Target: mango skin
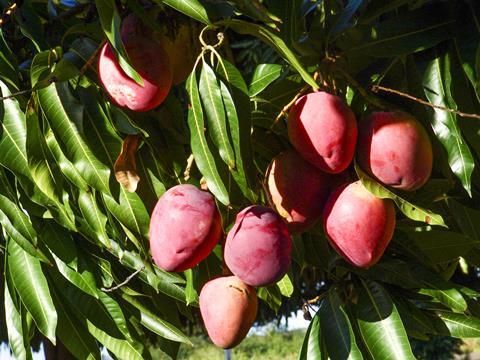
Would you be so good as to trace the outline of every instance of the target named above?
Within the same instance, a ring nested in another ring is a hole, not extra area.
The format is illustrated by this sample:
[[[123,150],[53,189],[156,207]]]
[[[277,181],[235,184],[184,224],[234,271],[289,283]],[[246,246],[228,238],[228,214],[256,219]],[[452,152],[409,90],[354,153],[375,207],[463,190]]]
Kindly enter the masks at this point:
[[[269,195],[277,211],[286,221],[290,233],[299,233],[303,232],[312,226],[321,216],[324,205],[328,197],[330,188],[330,176],[315,167],[306,161],[294,150],[288,150],[274,157],[268,169],[266,176]]]
[[[282,278],[288,270],[290,264],[292,241],[286,225],[280,216],[272,210],[258,205],[254,205],[246,208],[237,215],[235,223],[227,235],[224,251],[224,261],[234,275],[238,276],[245,283],[252,286],[263,286],[274,283]]]
[[[359,180],[352,183],[341,186],[330,195],[323,213],[323,222],[324,230],[331,244],[339,254],[355,266],[362,268],[368,268],[378,262],[392,238],[395,226],[395,209],[392,200],[377,198],[366,189]]]
[[[346,169],[353,159],[357,137],[357,125],[354,113],[339,97],[323,92],[315,92],[303,96],[298,99],[290,111],[288,118],[288,133],[290,141],[303,158],[321,170],[328,173],[339,173]]]
[[[404,112],[396,111],[394,112],[374,112],[360,122],[359,129],[358,160],[362,168],[378,180],[384,184],[401,190],[410,191],[416,190],[425,184],[431,175],[433,160],[433,154],[431,142],[426,131],[414,117]]]
[[[199,301],[200,309],[206,330],[210,338],[215,345],[222,348],[228,349],[236,346],[245,338],[257,315],[258,301],[255,289],[245,284],[237,276],[230,276],[228,277],[221,277],[210,281],[205,284],[200,292]]]
[[[151,251],[155,264],[160,268],[167,271],[178,272],[184,271],[193,267],[208,256],[220,239],[222,232],[220,215],[215,203],[214,198],[210,193],[200,190],[189,183],[172,187],[158,200],[151,217],[149,233]]]
[[[112,48],[107,42],[101,50],[98,62],[98,73],[100,81],[102,85],[114,103],[119,106],[126,107],[134,111],[148,111],[160,105],[166,98],[170,90],[172,82],[172,73],[169,62],[168,56],[162,46],[157,42],[148,38],[140,36],[135,36],[128,32],[122,30],[125,49],[130,59],[130,63],[139,74],[143,81],[143,86],[138,84],[126,74],[120,66]]]

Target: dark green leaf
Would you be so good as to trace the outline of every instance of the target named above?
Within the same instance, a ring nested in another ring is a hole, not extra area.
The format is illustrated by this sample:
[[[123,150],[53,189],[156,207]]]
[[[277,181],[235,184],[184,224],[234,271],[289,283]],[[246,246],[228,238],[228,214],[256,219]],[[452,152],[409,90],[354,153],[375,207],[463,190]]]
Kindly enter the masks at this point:
[[[324,338],[326,346],[329,356],[335,359],[364,359],[356,343],[354,332],[346,311],[344,302],[340,298],[336,289],[332,288],[328,292],[326,300],[323,301],[319,309],[319,315],[321,319],[321,324],[322,338]]]
[[[370,354],[373,359],[415,359],[411,350],[407,335],[401,319],[395,306],[386,290],[377,283],[370,281],[361,280],[362,284],[359,290],[357,309],[357,319],[359,328],[365,344]]]
[[[301,76],[305,82],[314,88],[318,90],[318,85],[312,77],[303,67],[295,55],[286,45],[284,41],[269,30],[259,25],[250,23],[241,20],[233,19],[231,20],[219,21],[219,25],[224,25],[228,26],[238,33],[242,34],[255,36],[266,43],[271,46],[294,67]]]
[[[322,335],[321,328],[319,312],[313,318],[306,332],[300,353],[298,360],[315,360],[326,359],[327,355],[323,348]],[[323,304],[319,305],[322,306]]]

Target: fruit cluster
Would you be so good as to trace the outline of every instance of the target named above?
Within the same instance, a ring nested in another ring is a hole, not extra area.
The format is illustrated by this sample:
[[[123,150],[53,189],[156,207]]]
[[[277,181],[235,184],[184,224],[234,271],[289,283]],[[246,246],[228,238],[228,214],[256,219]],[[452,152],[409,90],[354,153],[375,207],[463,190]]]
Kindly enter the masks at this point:
[[[256,317],[258,302],[254,287],[263,286],[275,283],[285,275],[290,265],[292,243],[291,234],[304,232],[322,218],[324,231],[335,250],[354,266],[368,268],[379,260],[392,238],[395,226],[395,209],[391,200],[374,197],[359,181],[349,182],[345,171],[351,163],[356,152],[359,165],[373,177],[385,185],[406,191],[417,190],[430,178],[433,158],[430,140],[424,128],[411,116],[403,112],[374,112],[357,123],[354,113],[339,97],[323,92],[314,92],[299,98],[291,109],[288,118],[288,135],[293,148],[280,154],[273,159],[266,173],[268,196],[275,210],[257,205],[249,206],[238,213],[235,223],[228,233],[223,248],[225,264],[233,275],[211,280],[203,286],[200,296],[200,310],[209,336],[218,347],[229,348],[235,346],[245,337]],[[223,237],[221,218],[212,194],[185,183],[169,189],[158,201],[152,214],[149,232],[151,252],[157,266],[167,271],[179,272],[192,268],[205,259]],[[169,42],[164,39],[163,44],[155,40],[139,20],[132,16],[124,20],[121,36],[131,63],[142,78],[143,85],[138,84],[123,72],[110,45],[106,44],[102,50],[98,65],[100,79],[107,92],[116,104],[138,111],[147,111],[159,105],[168,94],[172,81],[179,82],[186,74],[184,68],[175,70],[170,61],[175,56],[164,51]]]
[[[358,181],[350,182],[342,172],[350,165],[357,149],[357,157],[362,167],[383,184],[405,190],[416,190],[428,180],[432,166],[432,149],[427,133],[414,118],[404,112],[376,112],[359,122],[359,130],[354,114],[338,97],[324,92],[307,94],[299,99],[290,112],[288,122],[288,134],[294,149],[283,152],[274,158],[266,172],[268,195],[276,210],[256,205],[250,206],[238,213],[235,223],[226,236],[224,247],[224,262],[234,276],[221,277],[210,281],[202,288],[200,296],[200,310],[209,336],[218,347],[229,348],[235,346],[245,337],[256,316],[257,298],[254,287],[269,285],[281,279],[289,269],[292,244],[291,233],[303,233],[322,217],[325,234],[338,253],[355,266],[368,268],[379,260],[392,237],[395,225],[395,209],[391,200],[376,198]],[[191,185],[178,185],[168,190],[159,200],[151,217],[150,230],[150,243],[154,261],[161,268],[168,271],[182,271],[191,268],[207,257],[222,236],[221,220],[212,195]]]

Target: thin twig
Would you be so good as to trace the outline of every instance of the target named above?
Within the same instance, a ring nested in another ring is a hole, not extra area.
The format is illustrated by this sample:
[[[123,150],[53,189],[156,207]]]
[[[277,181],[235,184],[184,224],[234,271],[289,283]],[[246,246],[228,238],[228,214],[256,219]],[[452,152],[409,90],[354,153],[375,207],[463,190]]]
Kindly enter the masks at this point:
[[[20,91],[11,94],[7,96],[0,97],[0,101],[9,100],[7,99],[16,98],[14,97],[18,96],[29,93],[33,91],[33,89],[28,89]]]
[[[130,281],[146,267],[144,266],[142,266],[142,267],[138,269],[133,273],[127,277],[124,281],[117,285],[113,287],[107,288],[103,288],[102,286],[101,290],[105,292],[111,292],[120,288],[125,285]]]
[[[90,68],[95,59],[99,52],[103,47],[106,42],[106,40],[103,40],[101,43],[90,57],[82,67],[80,70],[80,76],[81,76],[85,73],[89,66]]]
[[[414,101],[423,105],[453,113],[459,116],[464,117],[480,119],[480,115],[476,114],[466,113],[445,107],[440,105],[436,105],[408,94],[402,92],[397,90],[385,87],[379,85],[375,85],[371,87],[373,92],[377,92],[382,91],[394,94],[408,99]]]

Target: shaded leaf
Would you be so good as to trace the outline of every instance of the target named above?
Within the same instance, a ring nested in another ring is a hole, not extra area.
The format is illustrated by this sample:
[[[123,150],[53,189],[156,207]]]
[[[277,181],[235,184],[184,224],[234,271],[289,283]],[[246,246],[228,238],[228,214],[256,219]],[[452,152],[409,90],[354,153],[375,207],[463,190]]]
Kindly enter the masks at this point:
[[[372,358],[377,359],[415,359],[412,352],[405,329],[398,312],[389,294],[377,283],[370,281],[361,280],[362,285],[359,291],[357,310],[357,319],[359,328],[365,344]]]

